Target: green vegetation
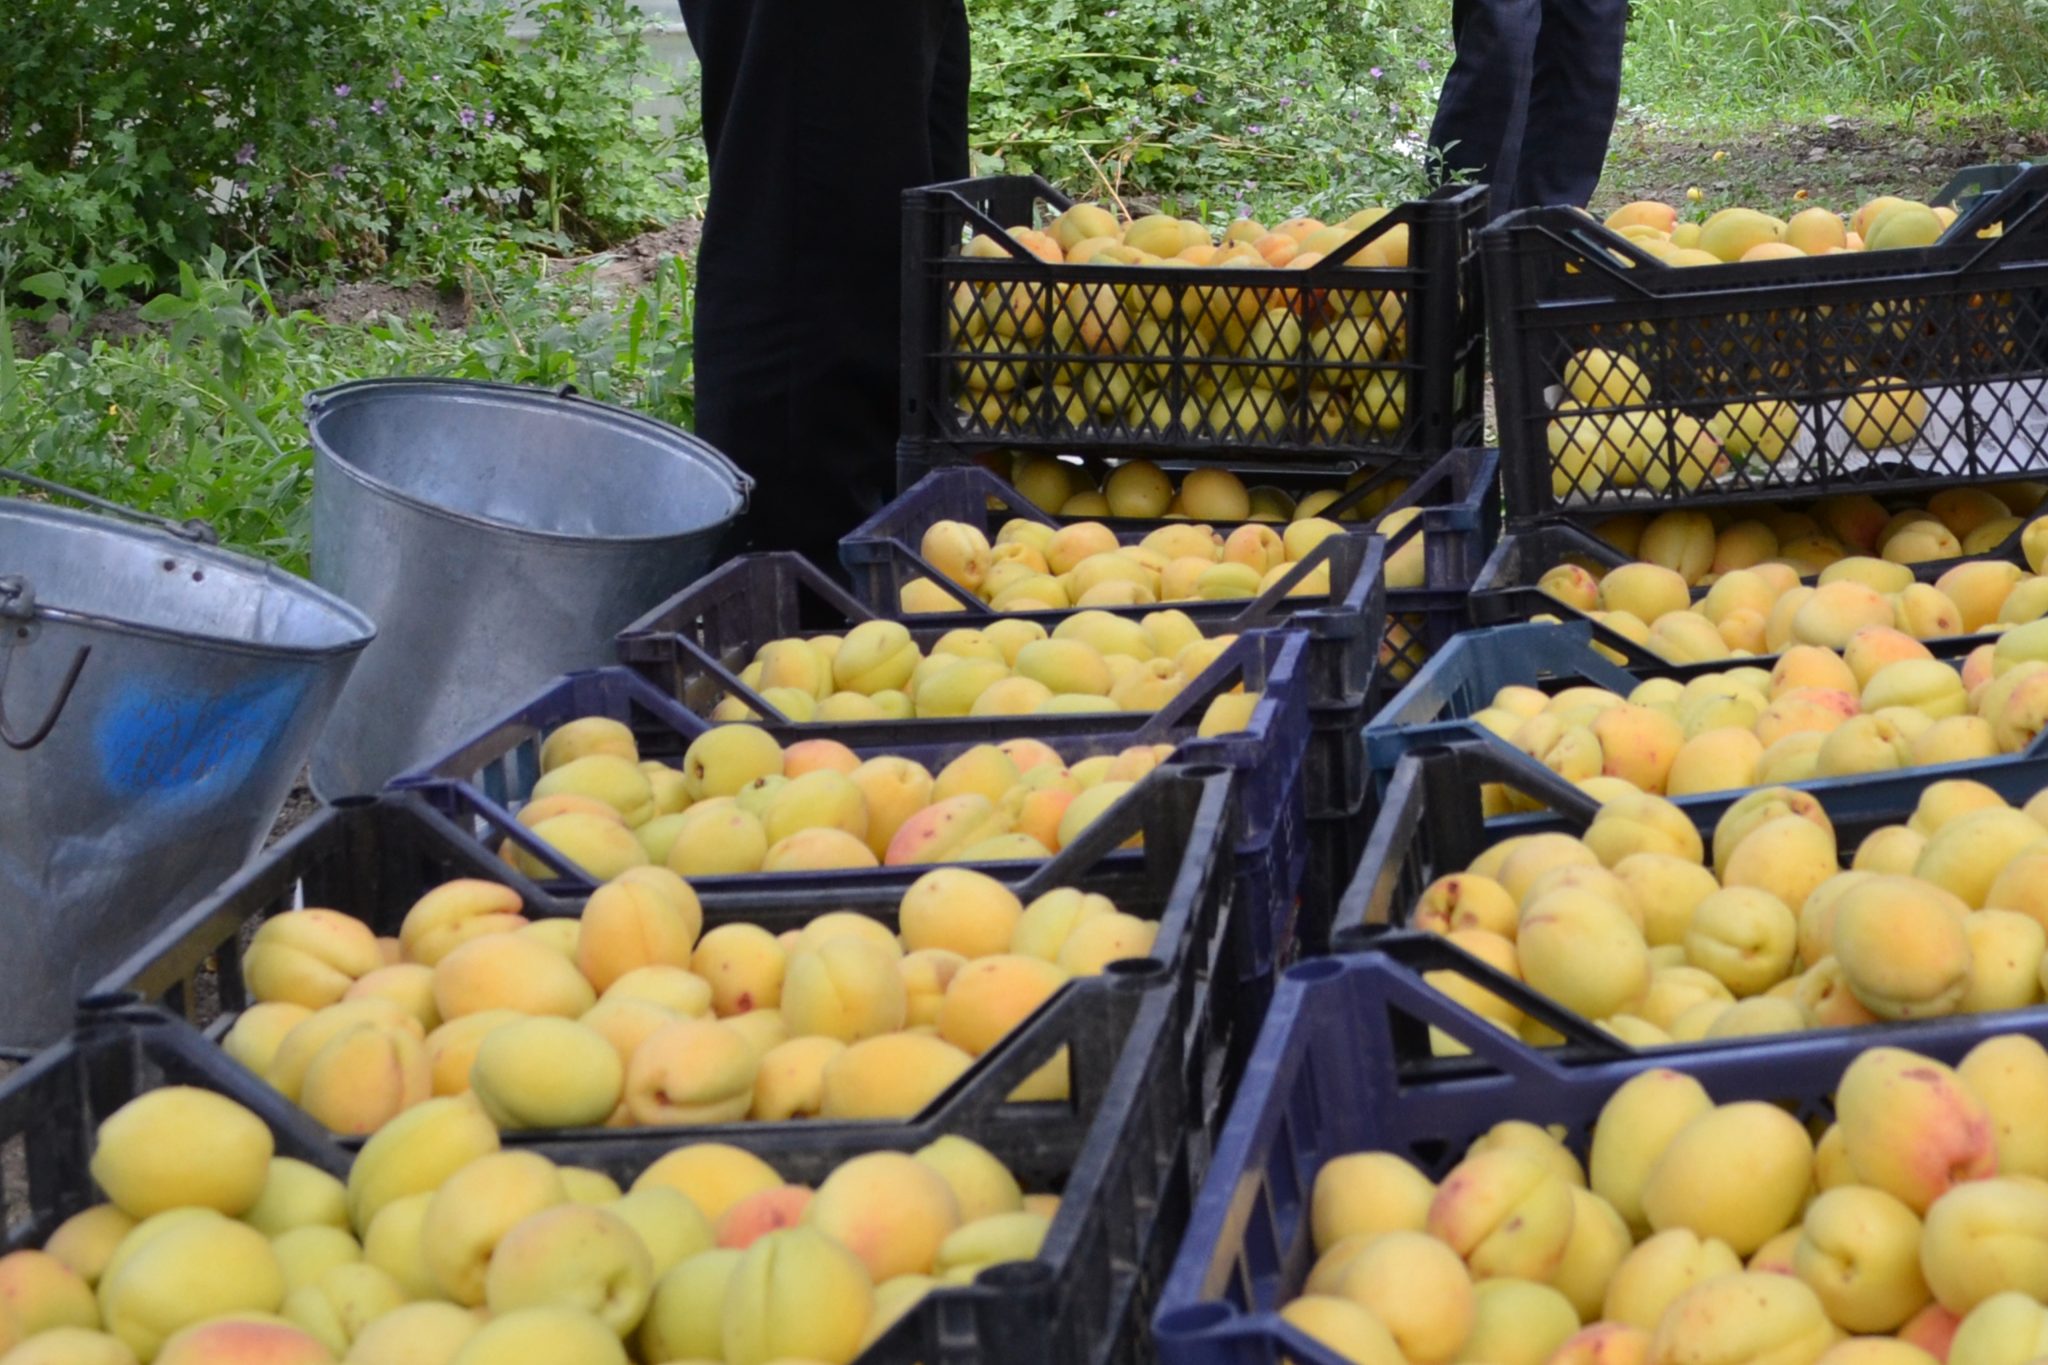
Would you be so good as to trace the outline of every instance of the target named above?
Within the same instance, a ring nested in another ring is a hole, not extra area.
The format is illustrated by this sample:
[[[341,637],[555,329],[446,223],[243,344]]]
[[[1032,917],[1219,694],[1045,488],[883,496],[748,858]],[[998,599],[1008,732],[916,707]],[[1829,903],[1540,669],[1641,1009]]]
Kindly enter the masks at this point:
[[[422,373],[561,385],[688,424],[692,410],[689,278],[681,263],[621,274],[598,252],[700,209],[703,156],[690,119],[663,128],[633,114],[636,99],[671,93],[629,0],[539,0],[532,43],[507,38],[505,0],[446,8],[437,0],[285,0],[240,7],[133,0],[38,0],[0,17],[0,461],[168,515],[211,519],[229,543],[304,569],[310,461],[299,413],[307,391],[356,377]],[[1448,53],[1448,7],[1422,0],[976,0],[973,136],[977,172],[1037,173],[1069,189],[1206,217],[1328,215],[1415,193],[1427,180],[1421,145]],[[1887,189],[1929,192],[1960,163],[2011,158],[2016,137],[2048,149],[2037,73],[2048,69],[2048,17],[2033,0],[1637,0],[1609,197],[1702,195],[1695,214],[1729,203],[1850,205]],[[391,280],[391,304],[368,318],[321,302],[338,284]],[[444,285],[468,302],[459,321],[440,317],[416,282]]]
[[[300,410],[305,394],[346,380],[392,374],[433,375],[554,386],[573,383],[581,392],[687,426],[692,419],[690,294],[686,266],[673,259],[645,285],[622,295],[588,268],[550,277],[537,257],[514,250],[469,277],[474,316],[464,329],[438,329],[426,315],[338,324],[305,309],[284,310],[253,259],[229,265],[217,249],[199,268],[182,267],[175,289],[152,299],[139,316],[151,328],[133,339],[60,347],[33,358],[15,354],[0,328],[0,465],[18,467],[143,509],[210,520],[227,543],[306,570],[311,459]]]
[[[975,44],[973,123],[978,170],[1038,174],[1077,191],[1173,199],[1183,213],[1203,213],[1217,222],[1248,212],[1279,218],[1301,213],[1346,213],[1373,201],[1408,197],[1425,186],[1420,148],[1447,53],[1444,11],[1420,0],[1377,0],[1331,5],[1292,0],[1124,0],[1106,7],[1095,0],[999,0],[974,6]]]
[[[1638,0],[1630,33],[1629,68],[1631,93],[1661,114],[1713,109],[1724,124],[1764,115],[1841,114],[1905,108],[1963,113],[1975,107],[2003,111],[2034,106],[2048,62],[2048,12],[2031,0],[1731,0],[1706,6],[1692,0]]]

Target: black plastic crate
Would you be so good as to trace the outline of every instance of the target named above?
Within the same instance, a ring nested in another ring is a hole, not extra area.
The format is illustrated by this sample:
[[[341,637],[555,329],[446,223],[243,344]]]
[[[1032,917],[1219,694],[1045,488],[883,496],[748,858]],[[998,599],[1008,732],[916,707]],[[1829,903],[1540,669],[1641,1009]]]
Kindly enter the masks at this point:
[[[843,538],[839,552],[856,594],[874,613],[944,629],[981,626],[1000,615],[969,591],[953,585],[921,554],[924,531],[941,520],[959,521],[982,530],[992,542],[1004,522],[1018,518],[1054,527],[1060,522],[1036,508],[1006,481],[975,465],[936,470]],[[1252,599],[1161,604],[1185,611],[1207,632],[1243,630],[1264,624],[1306,630],[1312,640],[1309,661],[1312,701],[1324,704],[1368,697],[1374,684],[1387,610],[1381,564],[1392,549],[1362,528],[1358,534],[1329,538],[1297,566],[1303,577],[1319,565],[1328,565],[1332,592],[1326,596],[1289,598],[1285,592],[1294,574]],[[957,611],[906,615],[899,606],[901,589],[920,578],[936,583],[959,603]],[[1128,521],[1117,533],[1126,545],[1139,543],[1153,524]],[[1010,613],[1051,626],[1064,616],[1063,611]],[[1408,489],[1392,506],[1414,505],[1430,494],[1430,487]],[[1160,607],[1110,608],[1116,615],[1142,615]],[[1453,537],[1445,537],[1442,553],[1452,553]]]
[[[404,912],[429,890],[451,880],[473,878],[498,882],[518,892],[529,920],[573,914],[577,905],[551,894],[476,842],[415,794],[345,797],[325,806],[242,869],[219,890],[176,917],[93,985],[91,998],[130,992],[203,1025],[251,1004],[241,973],[241,950],[261,919],[299,907],[337,908],[366,921],[378,935],[395,936]]]
[[[1574,210],[1550,208],[1513,213],[1482,233],[1507,507],[1512,525],[1567,511],[1628,511],[1685,503],[1757,501],[1789,494],[1935,487],[2005,478],[2041,467],[2048,420],[2048,167],[2036,167],[1978,201],[1931,247],[1691,268],[1671,268]],[[1617,464],[1633,483],[1551,453],[1548,436],[1557,389],[1568,382],[1574,354],[1595,350],[1626,356],[1634,371],[1578,371],[1594,401],[1571,416],[1631,437]],[[1790,430],[1790,444],[1775,459],[1753,456],[1722,472],[1718,443],[1695,441],[1693,427],[1732,403],[1786,403],[1765,418]]]
[[[903,277],[902,434],[927,446],[1065,448],[1079,442],[1192,453],[1196,448],[1251,456],[1421,459],[1478,441],[1482,417],[1484,326],[1475,235],[1487,218],[1485,187],[1449,187],[1395,208],[1304,270],[1048,263],[1008,236],[1005,228],[1038,226],[1072,203],[1043,179],[1012,176],[957,182],[906,191]],[[1409,246],[1406,267],[1349,265],[1353,257],[1405,227]],[[968,257],[961,249],[976,234],[987,238],[1004,254]]]
[[[784,747],[810,738],[839,739],[862,758],[889,755],[913,758],[933,772],[975,745],[1002,742],[1020,735],[1038,737],[1071,764],[1087,757],[1116,754],[1134,745],[1172,743],[1177,763],[1219,765],[1239,773],[1254,808],[1242,812],[1232,833],[1242,844],[1260,843],[1280,818],[1299,781],[1308,728],[1300,633],[1256,631],[1233,642],[1198,693],[1191,688],[1162,724],[1151,714],[1113,712],[1070,718],[1050,735],[1032,730],[1033,717],[967,718],[940,737],[917,727],[933,724],[914,720],[833,725],[762,725]],[[509,808],[525,799],[540,776],[539,746],[549,731],[579,718],[604,716],[632,728],[642,760],[680,761],[692,741],[720,725],[697,715],[630,669],[614,667],[566,674],[485,727],[465,743],[394,778],[386,790],[417,790],[443,809],[467,809],[561,875],[560,881],[589,890],[590,880],[516,825]],[[1261,695],[1249,724],[1241,730],[1204,738],[1194,733],[1208,700],[1238,685]],[[1065,724],[1074,719],[1098,722],[1092,727]],[[450,789],[461,790],[464,799],[451,804]],[[771,874],[778,877],[835,874]]]
[[[615,642],[620,661],[697,715],[707,716],[723,697],[738,697],[781,734],[828,734],[847,743],[877,747],[985,742],[993,736],[1100,741],[1121,729],[1124,745],[1182,742],[1192,736],[1215,692],[1263,670],[1268,687],[1286,700],[1303,691],[1311,714],[1317,709],[1312,666],[1316,645],[1307,641],[1300,668],[1287,666],[1278,635],[1291,625],[1284,615],[1245,612],[1228,621],[1203,610],[1189,613],[1206,635],[1246,634],[1173,700],[1156,712],[1006,717],[930,717],[883,721],[792,721],[739,677],[761,646],[775,640],[837,633],[879,617],[801,556],[783,552],[736,557],[627,627]],[[928,649],[953,627],[928,624],[936,618],[916,614],[900,617],[920,649]],[[1305,779],[1312,794],[1331,784],[1323,769],[1341,757],[1312,746]],[[1030,615],[1049,629],[1082,609]],[[1114,614],[1134,620],[1158,608],[1114,608]],[[1185,604],[1197,608],[1232,604]]]
[[[1378,659],[1381,686],[1397,682],[1469,623],[1469,592],[1500,537],[1503,511],[1498,489],[1499,451],[1470,448],[1451,451],[1411,479],[1390,467],[1359,476],[1324,467],[1224,465],[1250,486],[1268,484],[1296,497],[1320,490],[1345,490],[1321,515],[1335,519],[1366,505],[1381,508],[1364,521],[1375,528],[1386,514],[1410,507],[1422,509],[1409,525],[1385,536],[1389,559],[1422,534],[1426,536],[1423,585],[1387,589],[1387,630]],[[914,559],[922,525],[893,518],[888,508],[868,525],[880,524],[896,543],[889,558],[900,565]],[[938,469],[959,467],[959,460],[933,461],[898,453],[899,485],[907,490]],[[1087,518],[1135,539],[1166,523],[1156,520],[1093,516]],[[1155,461],[1171,475],[1218,464],[1161,458]],[[1034,510],[1033,519],[1062,524],[1080,519]],[[1030,508],[1013,489],[1006,489],[1005,507]],[[1405,486],[1389,501],[1385,491],[1398,478]],[[890,588],[864,587],[872,602]],[[897,590],[908,577],[896,576]],[[1215,523],[1220,528],[1241,523]]]
[[[278,1155],[296,1158],[338,1176],[346,1176],[348,1158],[304,1112],[227,1059],[218,1048],[163,1011],[141,1010],[82,1017],[75,1029],[0,1081],[0,1193],[5,1195],[5,1252],[40,1246],[63,1220],[100,1201],[88,1169],[99,1123],[136,1095],[165,1086],[193,1086],[221,1092],[255,1112],[272,1128]]]
[[[1543,832],[1583,833],[1598,811],[1595,800],[1545,771],[1540,777],[1504,760],[1492,747],[1466,741],[1418,749],[1398,762],[1358,866],[1337,910],[1332,942],[1334,953],[1392,953],[1421,991],[1423,971],[1450,971],[1494,993],[1563,1036],[1564,1044],[1544,1050],[1496,1028],[1440,994],[1426,1011],[1387,1035],[1389,1056],[1405,1077],[1453,1079],[1480,1071],[1638,1054],[1689,1068],[1694,1060],[1748,1040],[1714,1040],[1636,1049],[1438,936],[1406,932],[1413,903],[1434,878],[1465,869],[1481,851],[1508,837]],[[1845,866],[1859,844],[1878,828],[1907,821],[1925,787],[1955,773],[1928,768],[1810,789],[1828,813]],[[2048,760],[2028,759],[1970,774],[2017,806],[2048,787]],[[1549,812],[1508,822],[1481,822],[1481,787],[1502,782],[1549,805]],[[1922,1027],[1955,1025],[1959,1020],[1946,1018],[1836,1030],[1812,1030],[1798,1037],[1855,1037],[1859,1047],[1910,1041]],[[1710,847],[1715,824],[1745,792],[1729,792],[1689,799],[1684,809]],[[2036,1020],[2048,1028],[2048,1004],[2017,1011],[1971,1016],[1985,1037]],[[1472,1054],[1469,1058],[1434,1057],[1425,1025],[1437,1027]]]
[[[1326,1162],[1358,1151],[1387,1151],[1414,1162],[1435,1179],[1459,1161],[1471,1143],[1501,1121],[1514,1119],[1553,1129],[1583,1158],[1599,1111],[1624,1082],[1669,1060],[1655,1053],[1576,1065],[1542,1054],[1504,1056],[1498,1070],[1450,1084],[1408,1081],[1394,1067],[1386,1036],[1411,1013],[1456,1024],[1459,1010],[1390,958],[1365,954],[1304,964],[1283,977],[1240,1098],[1231,1114],[1153,1323],[1162,1365],[1343,1365],[1345,1359],[1279,1319],[1279,1309],[1300,1291],[1315,1260],[1308,1217],[1314,1180]],[[1841,1075],[1867,1047],[1892,1044],[1953,1065],[1986,1037],[2017,1032],[2048,1043],[2048,1009],[2004,1015],[1949,1018],[1904,1027],[1746,1039],[1690,1054],[1683,1067],[1719,1105],[1750,1100],[1783,1104],[1802,1118],[1826,1122]]]
[[[381,936],[395,935],[406,911],[420,895],[452,878],[496,880],[520,892],[533,919],[580,914],[583,896],[565,887],[551,895],[485,852],[414,792],[350,800],[320,813],[205,901],[185,912],[96,984],[90,998],[97,1004],[136,998],[180,1012],[213,1035],[224,1034],[234,1014],[252,1003],[240,972],[240,953],[254,928],[273,915],[314,905],[354,916]],[[1167,765],[1070,847],[1046,863],[998,865],[989,869],[1027,901],[1054,887],[1079,884],[1112,897],[1123,910],[1160,925],[1152,956],[1171,969],[1176,1025],[1186,1030],[1190,1086],[1207,1085],[1210,1099],[1232,1082],[1271,986],[1270,979],[1240,989],[1233,975],[1241,915],[1235,857],[1221,833],[1229,824],[1235,799],[1231,775],[1219,769]],[[744,920],[780,934],[834,908],[857,910],[893,929],[901,886],[847,884],[808,891],[721,888],[735,879],[699,879],[706,928]],[[1053,1004],[1040,1015],[1054,1031],[1086,1027],[1088,1004]],[[1136,833],[1146,837],[1142,853],[1119,853],[1118,845]],[[1083,995],[1105,988],[1098,979],[1077,983]],[[1011,1045],[1007,1041],[988,1055],[994,1061]]]
[[[1303,959],[1328,954],[1339,903],[1357,868],[1377,809],[1377,797],[1368,793],[1351,812],[1308,821],[1309,856],[1302,883],[1300,921],[1297,935]]]
[[[1500,626],[1460,636],[1377,714],[1363,732],[1364,758],[1374,790],[1384,790],[1401,756],[1434,745],[1470,742],[1488,748],[1527,781],[1543,781],[1544,766],[1470,718],[1504,687],[1523,684],[1551,694],[1581,684],[1627,696],[1644,681],[1662,677],[1679,682],[1738,667],[1772,668],[1777,655],[1700,664],[1621,668],[1594,651],[1589,623]],[[1974,778],[2015,766],[2025,769],[2048,754],[2048,733],[2043,733],[2024,753],[1902,769],[1880,775],[1926,782],[1965,776]],[[1872,774],[1814,778],[1778,784],[1821,796],[1853,792],[1869,784]],[[1928,644],[1933,656],[1959,668],[1970,651],[1988,637],[1960,637]],[[1688,811],[1708,802],[1722,803],[1755,788],[1740,788],[1669,798]],[[1489,823],[1494,829],[1513,824],[1523,817],[1510,816]]]
[[[963,1135],[985,1146],[1031,1190],[1060,1193],[1062,1203],[1036,1260],[991,1268],[971,1285],[938,1289],[857,1358],[858,1365],[990,1365],[1073,1359],[1101,1365],[1148,1357],[1146,1321],[1186,1220],[1207,1148],[1188,1137],[1193,1109],[1173,1060],[1176,1036],[1159,964],[1135,964],[1136,970],[1115,972],[1096,996],[1097,1025],[1070,1046],[1076,1094],[1068,1105],[1041,1105],[1025,1120],[1001,1100],[1007,1089],[1059,1050],[1061,1037],[1045,1033],[1043,1012],[1023,1027],[1041,1033],[1030,1065],[1020,1060],[974,1085],[957,1084],[942,1107],[909,1122],[785,1124],[718,1137],[761,1156],[787,1180],[814,1185],[842,1161],[875,1150],[913,1151],[946,1134]],[[271,1126],[278,1150],[345,1178],[352,1153],[324,1139],[281,1095],[222,1065],[227,1059],[182,1020],[152,1007],[126,1006],[90,1014],[73,1034],[0,1083],[0,1143],[11,1157],[0,1171],[8,1201],[7,1249],[40,1245],[62,1220],[101,1200],[88,1170],[98,1124],[127,1101],[165,1084],[199,1085],[238,1100]],[[599,1170],[625,1185],[682,1141],[606,1129],[596,1135],[520,1143],[562,1164]]]

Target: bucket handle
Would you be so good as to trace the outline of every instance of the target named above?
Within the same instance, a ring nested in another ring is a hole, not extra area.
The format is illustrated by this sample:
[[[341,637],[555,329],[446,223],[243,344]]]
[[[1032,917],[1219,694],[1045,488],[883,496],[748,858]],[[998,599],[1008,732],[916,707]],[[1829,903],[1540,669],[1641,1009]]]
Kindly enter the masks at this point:
[[[202,546],[218,546],[218,534],[208,522],[197,518],[180,521],[144,512],[100,498],[64,484],[34,476],[0,466],[0,478],[52,495],[75,501],[94,509],[154,527],[178,538]]]
[[[92,651],[92,646],[83,646],[78,649],[47,712],[30,733],[21,737],[15,733],[6,713],[5,687],[16,649],[10,644],[0,650],[0,742],[18,753],[35,749],[49,736],[69,702],[84,666]],[[0,576],[0,620],[21,623],[16,628],[24,638],[28,636],[27,623],[34,622],[36,610],[33,586],[21,575]]]

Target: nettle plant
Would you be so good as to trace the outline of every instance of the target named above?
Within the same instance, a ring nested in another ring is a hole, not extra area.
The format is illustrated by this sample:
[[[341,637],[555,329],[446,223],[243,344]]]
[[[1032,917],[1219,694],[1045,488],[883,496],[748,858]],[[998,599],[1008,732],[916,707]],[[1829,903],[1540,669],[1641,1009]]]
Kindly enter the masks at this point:
[[[1423,189],[1427,175],[1421,147],[1446,55],[1447,25],[1439,9],[1413,0],[1374,0],[1336,5],[1292,0],[981,0],[971,6],[975,47],[972,124],[978,172],[1038,173],[1081,194],[1117,193],[1175,201],[1180,212],[1221,220],[1248,213],[1273,218],[1400,198]]]
[[[521,11],[538,32],[515,39],[503,0],[453,7],[421,0],[38,0],[0,13],[0,265],[9,295],[75,303],[80,279],[105,291],[152,285],[216,245],[236,253],[259,247],[277,264],[303,273],[405,264],[423,274],[442,269],[448,245],[513,232],[565,248],[601,247],[682,209],[685,127],[664,130],[634,108],[668,79],[644,41],[645,16],[628,0],[540,0]]]

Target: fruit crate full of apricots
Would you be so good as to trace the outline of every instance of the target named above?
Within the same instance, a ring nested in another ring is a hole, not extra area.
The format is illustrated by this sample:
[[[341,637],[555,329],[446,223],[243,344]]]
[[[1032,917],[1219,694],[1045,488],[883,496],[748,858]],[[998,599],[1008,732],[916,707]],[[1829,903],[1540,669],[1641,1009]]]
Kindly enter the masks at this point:
[[[1785,222],[1748,209],[1723,209],[1701,224],[1680,221],[1670,206],[1643,201],[1618,210],[1604,226],[1574,209],[1536,209],[1512,214],[1483,232],[1505,494],[1511,523],[1644,510],[1667,504],[1764,502],[1789,495],[1924,489],[2019,477],[2042,466],[2048,420],[2048,168],[2031,168],[1960,213],[1948,206],[1881,197],[1847,216],[1816,206]]]
[[[1192,602],[1169,608],[1083,608],[1026,619],[966,624],[936,617],[880,616],[801,556],[780,552],[737,557],[628,625],[616,640],[620,661],[698,715],[717,720],[756,717],[795,733],[812,729],[850,743],[979,741],[1001,717],[1009,735],[1101,737],[1112,717],[1127,725],[1127,744],[1171,742],[1201,728],[1211,689],[1209,675],[1235,685],[1255,658],[1279,662],[1278,644],[1234,641],[1241,633],[1282,631],[1291,625],[1285,606]],[[1318,816],[1339,784],[1355,779],[1339,756],[1312,745],[1302,771],[1308,814]],[[1315,688],[1316,641],[1306,643],[1309,720],[1318,724],[1326,707]],[[1078,653],[1088,675],[1061,678],[1055,666],[1079,644],[1104,661],[1098,671],[1088,653]],[[955,676],[964,686],[938,679],[951,665],[937,656],[1009,666],[967,669]],[[829,665],[812,665],[793,645],[832,651]],[[1057,641],[1026,654],[1026,645]]]
[[[1590,622],[1603,648],[1630,662],[1678,664],[1774,653],[1796,643],[1839,643],[1858,630],[1885,623],[1928,641],[1981,638],[2048,613],[2048,586],[2038,570],[2048,564],[2048,523],[2038,515],[2048,483],[2016,480],[1876,498],[1866,493],[1838,494],[1804,502],[1753,504],[1606,516],[1583,526],[1562,520],[1533,523],[1504,535],[1484,563],[1471,592],[1471,618],[1480,625],[1551,619]],[[1815,591],[1845,578],[1872,590],[1884,603],[1836,587],[1829,597],[1858,596],[1852,610],[1800,610]]]
[[[1218,239],[1209,227],[1157,214],[1129,220],[1119,207],[1077,204],[1037,177],[997,177],[910,190],[905,201],[903,437],[930,456],[948,447],[964,456],[992,445],[1065,450],[1084,444],[1152,452],[1422,459],[1479,442],[1485,342],[1474,234],[1486,219],[1484,187],[1452,187],[1390,209],[1366,208],[1337,224],[1298,218],[1271,228],[1240,219]]]
[[[2036,1248],[2048,1217],[2035,1097],[2048,1082],[2048,1026],[2037,1018],[1996,1027],[1950,1020],[1899,1036],[1846,1033],[1743,1042],[1693,1055],[1679,1071],[1646,1056],[1571,1067],[1540,1059],[1454,1084],[1403,1081],[1384,1059],[1389,1007],[1408,1004],[1412,987],[1381,959],[1363,955],[1299,965],[1285,979],[1254,1061],[1259,1080],[1235,1106],[1153,1324],[1162,1365],[1391,1365],[1395,1362],[1777,1361],[1807,1365],[2002,1360],[2030,1350],[2048,1323],[2039,1277],[2007,1248]]]
[[[1337,913],[1336,953],[1379,951],[1415,934],[1430,937],[1435,960],[1401,969],[1452,1007],[1455,1026],[1408,1030],[1391,1042],[1404,1073],[1449,1076],[1504,1057],[1610,1055],[1631,1048],[1678,1065],[1737,1040],[1853,1031],[1902,1036],[1963,1021],[1990,1028],[2044,1020],[2042,900],[2048,765],[2039,761],[1986,772],[1984,782],[1894,773],[1828,793],[1770,787],[1679,806],[1646,793],[1618,792],[1604,803],[1548,774],[1527,774],[1484,746],[1456,742],[1401,759],[1360,865]],[[1499,782],[1551,808],[1508,829],[1481,823],[1482,791]]]
[[[1470,622],[1466,599],[1488,552],[1499,538],[1502,513],[1498,489],[1499,451],[1466,448],[1445,454],[1417,475],[1388,466],[1350,471],[1306,464],[1230,465],[1190,460],[994,453],[976,461],[1009,487],[989,494],[992,512],[1025,511],[1015,494],[1057,525],[1099,522],[1128,544],[1184,518],[1208,525],[1224,540],[1247,524],[1267,524],[1284,545],[1289,528],[1308,521],[1336,522],[1350,530],[1371,530],[1386,539],[1387,627],[1378,659],[1382,680],[1402,678]],[[894,565],[880,583],[867,570],[863,591],[882,594],[930,572],[911,558],[923,529],[934,516],[957,516],[969,510],[979,477],[898,456],[903,496],[849,538],[849,548],[860,542],[861,565]],[[1158,588],[1194,594],[1202,585],[1169,584],[1162,572]],[[1351,687],[1342,701],[1355,710],[1364,692]],[[880,554],[866,541],[887,537],[896,543]],[[1338,699],[1320,698],[1312,703],[1328,712]]]
[[[2016,628],[1983,645],[1947,640],[1930,649],[1893,630],[1871,630],[1840,651],[1801,644],[1770,660],[1623,669],[1596,652],[1588,623],[1515,625],[1470,632],[1452,643],[1367,725],[1362,742],[1374,783],[1383,788],[1400,756],[1420,747],[1470,738],[1532,772],[1541,769],[1593,791],[1642,790],[1688,805],[1701,798],[1763,786],[1797,786],[1819,794],[1848,789],[1865,776],[1903,772],[1930,780],[1967,776],[2048,756],[2040,685],[2024,686],[2048,646],[2048,624]],[[1502,795],[1488,803],[1489,818],[1528,808]]]
[[[985,629],[1000,617],[1056,624],[1077,607],[1142,618],[1160,609],[1183,611],[1203,626],[1274,616],[1309,634],[1312,705],[1357,704],[1371,695],[1387,625],[1384,568],[1390,549],[1367,525],[1343,519],[1392,486],[1377,472],[1378,488],[1336,490],[1335,514],[1272,527],[1250,517],[1249,490],[1233,473],[1214,469],[1191,471],[1180,490],[1195,480],[1201,519],[1148,525],[1143,517],[1065,522],[1037,506],[1023,490],[984,468],[964,466],[934,470],[842,539],[839,551],[856,593],[876,614],[924,625]],[[1478,557],[1463,522],[1481,522],[1482,480],[1457,480],[1455,466],[1382,504],[1395,508],[1429,505],[1402,518],[1401,547],[1429,581],[1426,556],[1435,552],[1448,575],[1464,553]],[[1170,583],[1165,571],[1182,560]],[[1432,523],[1445,533],[1428,538]]]
[[[646,1365],[684,1358],[755,1362],[783,1358],[866,1364],[1129,1360],[1188,1209],[1190,1178],[1178,1099],[1143,1078],[1172,1043],[1161,996],[1133,991],[1123,1000],[1132,1038],[1060,1130],[1004,1127],[962,1107],[947,1123],[816,1125],[773,1143],[671,1142],[617,1131],[584,1141],[512,1144],[469,1098],[428,1099],[354,1153],[309,1141],[280,1095],[211,1073],[189,1027],[158,1010],[100,1012],[0,1085],[0,1127],[12,1157],[5,1167],[10,1354],[33,1365],[436,1359],[480,1365]]]
[[[1026,1130],[1070,1121],[1067,1110],[1020,1103],[1086,1087],[1113,1063],[1129,1021],[1108,996],[1137,984],[1169,997],[1188,1093],[1218,1101],[1257,1024],[1230,1014],[1238,1002],[1210,989],[1229,949],[1230,867],[1213,831],[1227,818],[1228,780],[1165,770],[1095,836],[1045,867],[993,877],[960,869],[937,869],[906,891],[872,889],[763,906],[647,867],[624,873],[556,914],[518,873],[465,859],[438,816],[409,796],[386,796],[322,814],[109,972],[86,1001],[95,1012],[141,1000],[184,1011],[228,1066],[270,1086],[344,1146],[397,1121],[428,1094],[475,1094],[512,1142],[568,1140],[604,1128],[742,1142],[787,1140],[792,1123],[959,1117],[1036,1080],[1005,1113]],[[714,1050],[688,1023],[716,1022],[753,1048]],[[1154,852],[1143,860],[1109,856],[1126,834],[1150,838]],[[1086,1055],[1035,1075],[1063,1047]]]

